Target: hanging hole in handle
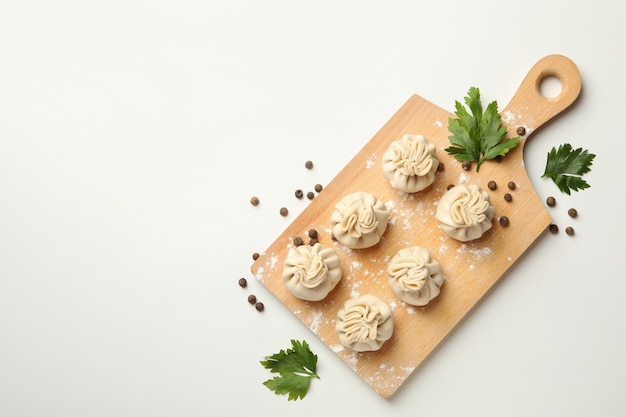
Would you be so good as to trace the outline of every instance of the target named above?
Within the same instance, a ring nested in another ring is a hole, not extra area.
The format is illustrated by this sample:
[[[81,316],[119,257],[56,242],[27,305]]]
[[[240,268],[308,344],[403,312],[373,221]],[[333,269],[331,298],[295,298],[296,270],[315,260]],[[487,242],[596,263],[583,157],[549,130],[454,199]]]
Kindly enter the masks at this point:
[[[541,96],[547,99],[554,99],[558,97],[562,91],[562,83],[559,77],[554,74],[545,74],[538,82],[538,90]]]

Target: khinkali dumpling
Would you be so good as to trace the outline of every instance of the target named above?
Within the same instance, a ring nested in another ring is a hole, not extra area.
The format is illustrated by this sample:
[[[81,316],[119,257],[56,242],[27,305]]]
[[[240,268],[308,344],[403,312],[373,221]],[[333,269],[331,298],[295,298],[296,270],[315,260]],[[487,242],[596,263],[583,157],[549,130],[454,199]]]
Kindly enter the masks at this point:
[[[390,306],[383,300],[371,294],[367,294],[359,298],[347,300],[342,308],[338,311],[335,329],[342,345],[357,352],[374,351],[379,350],[382,346],[384,342],[390,339],[393,333],[394,325],[392,313]]]
[[[377,244],[381,238],[386,229],[390,213],[381,200],[369,193],[359,191],[346,196],[336,204],[335,209],[331,216],[331,229],[334,236],[339,242],[352,249],[359,249],[368,248]]]
[[[431,185],[434,181],[439,162],[435,157],[436,149],[435,145],[422,135],[405,134],[400,140],[392,142],[383,156],[382,161],[383,173],[394,189],[408,193],[413,193],[421,191]]]
[[[336,287],[342,276],[342,272],[340,260],[334,249],[326,247],[317,242],[314,246],[304,245],[298,246],[292,254],[288,256],[284,263],[282,278],[291,294],[301,299],[309,301],[319,301],[323,299]]]
[[[406,248],[399,250],[395,256],[391,259],[387,269],[389,286],[397,297],[409,304],[417,306],[423,306],[427,304],[440,293],[440,288],[444,281],[444,277],[442,267],[436,260],[432,259],[428,250],[422,247],[414,246],[415,247]]]
[[[476,185],[467,185],[461,184],[453,187],[444,194],[437,205],[436,218],[440,223],[442,229],[448,236],[460,241],[465,242],[479,238],[488,230],[492,227],[492,221],[494,213],[494,208],[490,203],[489,194]]]

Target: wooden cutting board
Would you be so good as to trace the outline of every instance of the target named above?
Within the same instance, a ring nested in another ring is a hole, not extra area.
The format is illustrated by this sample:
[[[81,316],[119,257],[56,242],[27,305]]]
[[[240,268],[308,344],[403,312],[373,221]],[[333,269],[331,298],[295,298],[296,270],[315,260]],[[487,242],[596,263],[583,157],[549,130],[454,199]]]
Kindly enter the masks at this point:
[[[535,192],[524,168],[523,151],[526,140],[541,127],[575,102],[582,88],[579,70],[572,61],[562,55],[548,55],[534,65],[501,115],[510,136],[517,136],[518,126],[526,130],[518,146],[499,162],[489,161],[483,163],[479,172],[463,170],[461,164],[443,150],[449,146],[448,119],[454,115],[416,95],[412,96],[252,265],[252,273],[270,291],[364,381],[383,397],[390,397],[411,374],[463,319],[499,279],[513,266],[540,235],[545,232],[552,219]],[[315,228],[319,234],[319,242],[335,249],[341,259],[343,274],[341,282],[322,302],[305,302],[291,295],[282,280],[283,262],[294,247],[291,240],[298,235],[308,242],[307,231]],[[393,337],[377,352],[357,353],[342,347],[334,329],[336,314],[344,301],[367,293],[376,295],[391,304],[395,324]],[[437,146],[436,156],[444,165],[444,171],[438,172],[433,186],[417,194],[404,194],[393,190],[382,173],[381,158],[391,142],[399,139],[405,134],[422,134]],[[363,191],[374,194],[391,209],[389,224],[381,242],[370,249],[349,250],[331,238],[330,217],[336,203],[349,193]],[[449,184],[475,184],[489,192],[495,215],[492,228],[478,240],[462,243],[445,236],[434,216],[437,203]],[[437,298],[424,307],[409,306],[395,297],[388,285],[386,269],[389,261],[400,249],[415,245],[425,247],[443,268],[446,279]],[[549,99],[542,96],[539,87],[544,78],[553,76],[561,81],[561,94]],[[497,220],[502,216],[509,217],[509,227],[502,227]],[[486,185],[491,179],[497,183],[497,189],[491,192]],[[510,193],[513,198],[509,203],[503,199],[504,193]],[[513,191],[506,186],[511,180],[517,186]]]

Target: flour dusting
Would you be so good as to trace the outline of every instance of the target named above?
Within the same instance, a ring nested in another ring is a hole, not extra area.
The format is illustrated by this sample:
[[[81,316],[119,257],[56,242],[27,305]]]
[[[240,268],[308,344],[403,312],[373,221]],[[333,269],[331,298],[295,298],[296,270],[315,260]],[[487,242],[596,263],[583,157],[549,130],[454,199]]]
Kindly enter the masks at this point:
[[[311,310],[308,316],[307,321],[308,321],[310,330],[314,332],[312,333],[318,334],[320,324],[321,324],[323,316],[323,312],[318,310],[319,311]]]
[[[256,279],[259,281],[263,282],[264,278],[264,269],[265,268],[261,267],[257,270],[256,277]]]
[[[339,344],[335,345],[331,345],[329,346],[332,351],[337,354],[341,352],[345,349],[343,345]]]

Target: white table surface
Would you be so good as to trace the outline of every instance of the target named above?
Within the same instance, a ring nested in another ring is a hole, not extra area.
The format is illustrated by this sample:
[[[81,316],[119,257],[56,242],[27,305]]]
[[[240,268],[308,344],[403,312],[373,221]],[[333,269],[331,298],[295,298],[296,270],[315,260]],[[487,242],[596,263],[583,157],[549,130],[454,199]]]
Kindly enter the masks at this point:
[[[626,277],[623,271],[625,222],[621,195],[625,148],[626,3],[617,0],[577,1],[278,1],[7,1],[0,2],[0,416],[38,416],[302,416],[562,416],[625,416],[626,362]],[[525,163],[539,197],[556,196],[559,204],[551,212],[562,233],[542,237],[391,399],[382,399],[250,274],[251,253],[264,250],[307,204],[292,197],[293,190],[328,183],[404,102],[414,92],[449,111],[471,86],[480,87],[484,102],[497,100],[503,109],[529,68],[541,57],[554,53],[566,55],[578,65],[584,83],[581,97],[571,110],[537,133],[526,146]],[[289,346],[289,339],[306,339],[317,356],[320,375],[303,401],[290,402],[261,385],[272,375],[259,364],[261,358]],[[587,178],[592,188],[567,196],[542,176],[547,150],[566,141],[598,155]],[[254,293],[267,307],[259,314],[245,300]],[[262,198],[258,208],[248,204],[252,194]],[[579,209],[577,220],[566,216],[570,206]],[[277,213],[283,204],[291,210],[285,219]],[[570,224],[577,230],[573,238],[562,232]],[[248,277],[248,289],[237,286],[239,277]],[[306,159],[316,163],[312,171],[303,168]]]

